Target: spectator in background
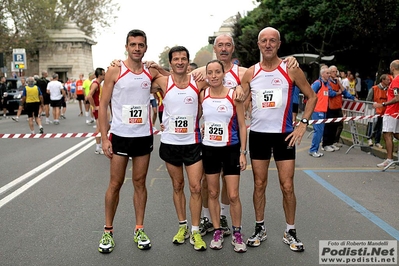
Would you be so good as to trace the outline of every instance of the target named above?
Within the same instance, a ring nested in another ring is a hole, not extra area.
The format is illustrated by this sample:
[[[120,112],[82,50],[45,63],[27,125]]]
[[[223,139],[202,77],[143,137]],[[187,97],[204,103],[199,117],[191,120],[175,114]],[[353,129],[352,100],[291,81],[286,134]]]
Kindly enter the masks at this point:
[[[331,87],[329,83],[330,73],[329,67],[325,66],[320,69],[320,76],[311,86],[313,90],[317,96],[317,103],[312,114],[312,120],[316,120],[325,119],[327,110],[328,109],[329,91]],[[321,140],[323,136],[325,123],[319,124],[313,124],[314,133],[313,136],[311,146],[309,151],[309,155],[316,158],[322,157],[324,154],[318,152]],[[324,149],[331,152],[335,150],[329,146]]]
[[[16,122],[20,121],[19,120],[19,118],[24,108],[24,104],[21,99],[19,106],[16,117],[12,117],[12,119]],[[22,97],[22,93],[25,88],[26,84],[26,81],[24,77],[22,77],[21,80],[21,84],[19,88],[18,89],[18,90],[21,94]],[[35,80],[34,78],[34,82],[35,84]]]
[[[95,118],[93,112],[90,112],[90,103],[88,99],[88,96],[90,92],[90,88],[92,81],[96,80],[96,76],[94,72],[90,72],[87,79],[83,82],[83,87],[85,98],[85,110],[86,124],[90,124],[94,123],[95,120],[93,119]]]
[[[197,64],[192,62],[193,63],[190,63],[187,69],[187,73],[189,73],[198,68],[198,65]]]
[[[368,146],[374,146],[372,139],[373,137],[375,141],[375,146],[378,148],[383,148],[380,143],[383,123],[383,116],[385,112],[386,107],[385,106],[377,108],[375,113],[381,115],[374,120],[375,124],[369,122],[367,126]],[[382,103],[387,101],[387,90],[391,82],[389,75],[383,74],[380,78],[380,83],[372,87],[369,91],[366,101],[378,103],[382,104]]]
[[[34,134],[34,127],[33,120],[34,118],[36,122],[39,127],[39,129],[41,134],[44,132],[43,129],[39,115],[40,113],[39,114],[40,105],[43,105],[43,98],[40,90],[37,85],[34,85],[35,81],[33,77],[28,77],[27,82],[27,86],[23,89],[22,96],[22,101],[21,99],[22,104],[26,104],[26,112],[28,116],[29,126],[32,134]]]
[[[63,97],[61,99],[60,116],[60,118],[65,119],[66,119],[66,116],[65,116],[67,108],[67,98],[68,92],[66,86],[65,88],[65,83],[61,80],[59,80],[61,83],[63,87],[63,92],[64,90]]]
[[[53,115],[54,124],[57,125],[59,124],[60,111],[62,104],[62,97],[66,97],[63,85],[62,84],[58,79],[58,74],[54,73],[52,76],[53,80],[49,82],[49,83],[47,87],[47,92],[50,96],[50,104],[52,108],[53,112],[52,111]]]
[[[82,72],[80,75],[79,73],[79,78],[80,79],[76,80],[76,99],[78,102],[80,110],[80,114],[77,116],[83,116],[83,109],[82,105],[86,104],[85,103],[85,97],[83,87],[83,79],[84,75]]]
[[[342,109],[343,98],[351,99],[353,100],[355,99],[342,85],[338,76],[338,70],[336,66],[333,65],[329,67],[330,72],[329,85],[330,85],[329,92],[328,107],[326,115],[326,118],[335,118],[343,116]],[[329,149],[338,150],[342,146],[339,142],[340,135],[342,131],[343,127],[343,122],[330,123],[326,123],[324,127],[323,139],[322,148],[324,150]],[[329,146],[329,148],[326,147]]]
[[[298,87],[295,84],[293,87],[293,106],[292,111],[293,119],[293,123],[296,123],[298,111],[299,111],[299,95],[300,91]]]
[[[71,95],[71,84],[72,82],[70,78],[67,78],[67,80],[64,84],[65,89],[66,87],[67,93],[67,101],[68,101],[72,98]]]
[[[355,89],[356,93],[358,96],[359,99],[361,97],[362,87],[362,81],[360,77],[360,75],[357,71],[355,74]]]
[[[76,99],[76,79],[72,78],[71,80],[70,87],[71,98],[70,98],[69,102],[73,102],[74,103]]]
[[[156,96],[158,104],[158,113],[160,124],[162,124],[162,119],[164,107],[163,102],[163,95],[160,90],[156,94]]]
[[[369,90],[373,87],[374,83],[374,81],[369,77],[371,76],[367,76],[365,80],[364,81],[367,87],[367,90]]]
[[[6,106],[7,102],[5,96],[7,93],[6,78],[3,76],[1,76],[0,79],[0,100],[1,98],[0,106],[3,110],[3,118],[6,118],[7,110]]]
[[[41,115],[44,111],[46,117],[45,124],[49,124],[50,122],[49,115],[50,117],[50,96],[47,92],[47,87],[49,82],[48,78],[47,80],[48,75],[47,71],[42,71],[42,77],[37,80],[36,81],[36,85],[38,86],[42,93],[43,99],[43,103],[44,105],[40,108],[39,112]]]
[[[347,76],[347,78],[342,81],[342,84],[345,89],[349,91],[348,92],[356,98],[358,98],[358,94],[357,94],[355,86],[356,86],[356,81],[353,75],[352,73],[351,75],[350,71],[348,71],[350,73]]]
[[[89,102],[91,106],[93,115],[95,117],[96,125],[96,129],[95,133],[99,133],[100,129],[98,121],[98,113],[100,101],[101,89],[101,83],[103,82],[105,75],[105,70],[102,68],[97,68],[94,73],[96,78],[91,82],[90,87],[89,93],[88,93],[86,98]],[[101,146],[101,136],[97,135],[95,139],[96,139],[96,143],[95,154],[104,154],[104,153]]]

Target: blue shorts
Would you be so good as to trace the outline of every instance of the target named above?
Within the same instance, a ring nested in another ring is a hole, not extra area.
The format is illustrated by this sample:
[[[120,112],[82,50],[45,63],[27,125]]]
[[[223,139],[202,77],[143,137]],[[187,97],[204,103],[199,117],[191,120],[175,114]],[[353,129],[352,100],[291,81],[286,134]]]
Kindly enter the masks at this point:
[[[157,103],[156,99],[152,99],[151,98],[150,103],[152,107],[157,107],[158,106]]]

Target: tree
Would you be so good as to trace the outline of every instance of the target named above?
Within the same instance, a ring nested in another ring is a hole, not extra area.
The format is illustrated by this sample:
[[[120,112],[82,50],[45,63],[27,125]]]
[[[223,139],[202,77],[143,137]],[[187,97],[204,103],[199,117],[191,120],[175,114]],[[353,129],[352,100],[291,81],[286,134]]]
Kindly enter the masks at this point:
[[[199,67],[204,66],[210,61],[212,60],[213,54],[213,46],[209,44],[208,45],[203,47],[197,52],[193,61],[194,62],[199,66]]]
[[[236,46],[240,59],[244,66],[249,66],[257,62],[259,53],[256,42],[259,31],[267,25],[277,28],[281,33],[282,44],[279,51],[280,56],[296,53],[315,53],[320,56],[327,55],[335,55],[335,64],[340,64],[351,70],[358,71],[365,76],[375,72],[378,66],[380,72],[387,72],[386,65],[398,56],[399,44],[391,39],[399,33],[398,24],[399,16],[399,2],[395,0],[308,0],[301,1],[290,0],[256,0],[261,4],[236,24],[234,31]],[[314,64],[316,70],[318,65]]]
[[[167,69],[171,68],[170,67],[169,60],[169,51],[171,48],[167,46],[166,46],[159,56],[159,65],[164,68]]]
[[[115,19],[115,12],[119,10],[119,6],[111,0],[104,0],[100,1],[94,0],[37,0],[33,1],[29,0],[5,0],[1,2],[0,23],[1,31],[0,36],[2,40],[0,44],[0,51],[10,52],[13,47],[25,48],[29,52],[35,52],[42,44],[50,41],[46,30],[51,29],[59,29],[69,20],[76,23],[81,30],[91,37],[95,36],[96,30],[109,26]]]

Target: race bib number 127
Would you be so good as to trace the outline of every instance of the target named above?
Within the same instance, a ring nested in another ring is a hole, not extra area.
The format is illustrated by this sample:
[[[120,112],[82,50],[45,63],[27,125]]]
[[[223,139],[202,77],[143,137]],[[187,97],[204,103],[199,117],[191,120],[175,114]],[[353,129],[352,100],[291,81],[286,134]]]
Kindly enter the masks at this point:
[[[145,124],[147,120],[148,114],[146,105],[123,105],[122,108],[122,122],[125,124]]]

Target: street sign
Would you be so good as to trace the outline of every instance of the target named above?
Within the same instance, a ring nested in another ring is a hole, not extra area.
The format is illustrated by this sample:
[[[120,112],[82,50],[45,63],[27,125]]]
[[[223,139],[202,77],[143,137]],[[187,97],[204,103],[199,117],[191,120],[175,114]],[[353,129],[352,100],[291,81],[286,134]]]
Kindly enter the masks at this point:
[[[14,62],[25,62],[25,54],[13,54]]]
[[[24,70],[28,69],[27,68],[26,64],[18,62],[11,62],[11,71],[14,72],[18,72]]]
[[[19,71],[17,70],[27,69],[26,60],[26,54],[25,49],[19,48],[21,49],[13,49],[13,61],[12,65],[13,71]]]

